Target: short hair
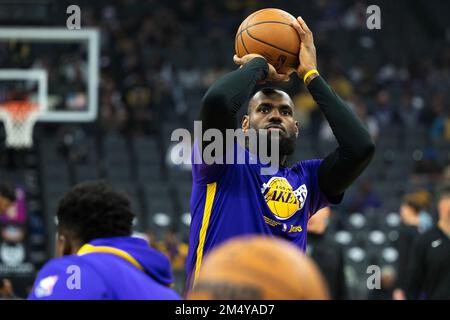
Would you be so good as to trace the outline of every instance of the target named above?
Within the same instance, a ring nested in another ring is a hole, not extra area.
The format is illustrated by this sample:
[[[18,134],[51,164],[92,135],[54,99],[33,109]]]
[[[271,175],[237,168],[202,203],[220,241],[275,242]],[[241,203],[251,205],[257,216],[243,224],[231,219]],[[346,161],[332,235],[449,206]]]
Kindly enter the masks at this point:
[[[12,202],[14,202],[16,199],[15,189],[9,184],[5,183],[0,183],[0,196],[5,198],[11,201]]]
[[[255,88],[254,94],[252,96],[256,95],[257,93],[261,92],[266,95],[279,94],[279,91],[286,92],[282,90],[275,87],[262,87],[258,88],[259,87]]]
[[[68,232],[77,239],[86,243],[98,238],[122,236],[129,236],[132,232],[132,222],[135,216],[132,212],[130,201],[125,193],[115,191],[106,181],[89,181],[74,186],[63,198],[60,202],[57,213],[58,223],[59,227]]]
[[[415,199],[414,195],[406,195],[403,199],[403,203],[410,207],[417,213],[419,213],[422,209],[422,207],[420,203]]]

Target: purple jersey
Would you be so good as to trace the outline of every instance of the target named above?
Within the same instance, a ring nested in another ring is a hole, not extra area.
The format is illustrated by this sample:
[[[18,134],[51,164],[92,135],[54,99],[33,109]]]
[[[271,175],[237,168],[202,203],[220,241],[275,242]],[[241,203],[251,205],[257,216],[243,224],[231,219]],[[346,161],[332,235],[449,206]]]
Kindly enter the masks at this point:
[[[49,261],[39,273],[28,299],[55,300],[97,300],[101,299],[112,300],[177,300],[181,298],[169,287],[173,281],[169,260],[161,253],[151,248],[145,240],[132,237],[97,238],[81,248],[77,255],[69,255]],[[89,248],[81,253],[85,247]]]
[[[322,160],[309,160],[300,162],[289,168],[281,167],[274,175],[261,175],[262,164],[216,164],[211,165],[197,164],[192,164],[193,182],[191,198],[191,213],[192,217],[187,265],[188,283],[197,277],[199,268],[203,258],[209,251],[222,242],[235,236],[251,234],[264,234],[272,236],[279,236],[296,244],[303,252],[306,247],[306,230],[309,217],[322,208],[331,204],[318,186],[318,170]],[[236,146],[237,152],[245,152],[245,158],[253,157],[248,151],[240,146]]]

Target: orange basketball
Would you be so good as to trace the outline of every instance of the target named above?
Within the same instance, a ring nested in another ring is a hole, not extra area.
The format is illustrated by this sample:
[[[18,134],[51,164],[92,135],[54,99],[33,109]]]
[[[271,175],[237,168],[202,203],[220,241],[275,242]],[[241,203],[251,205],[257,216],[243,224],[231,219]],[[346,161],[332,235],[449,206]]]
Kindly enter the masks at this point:
[[[297,300],[314,299],[329,299],[328,289],[320,272],[313,261],[291,243],[278,238],[259,236],[245,236],[232,239],[213,250],[206,258],[202,265],[192,290],[188,295],[188,299],[235,300],[266,300],[293,299]]]
[[[235,51],[237,56],[240,57],[250,53],[256,53],[265,57],[268,62],[274,66],[279,73],[286,73],[288,67],[297,68],[299,61],[300,39],[298,33],[291,25],[293,23],[298,24],[298,21],[289,13],[279,9],[268,8],[254,12],[242,22],[237,32],[235,40]]]

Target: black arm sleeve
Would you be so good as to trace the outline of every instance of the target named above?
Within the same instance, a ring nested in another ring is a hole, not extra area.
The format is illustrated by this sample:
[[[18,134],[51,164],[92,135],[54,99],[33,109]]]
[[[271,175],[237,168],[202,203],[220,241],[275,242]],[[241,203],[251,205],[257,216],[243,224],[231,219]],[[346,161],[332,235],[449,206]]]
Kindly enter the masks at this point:
[[[232,72],[227,74],[215,82],[209,89],[202,100],[202,105],[200,117],[202,123],[203,131],[212,128],[218,129],[224,133],[226,129],[234,129],[236,125],[236,114],[252,93],[258,81],[266,78],[268,71],[268,66],[266,62],[263,58],[255,58],[238,69]]]
[[[322,162],[318,174],[318,181],[321,189],[331,202],[337,202],[345,190],[362,172],[366,168],[373,156],[375,146],[367,130],[363,124],[344,102],[337,95],[328,85],[322,77],[318,76],[309,83],[308,88],[311,94],[329,123],[339,145],[337,149],[326,157]]]

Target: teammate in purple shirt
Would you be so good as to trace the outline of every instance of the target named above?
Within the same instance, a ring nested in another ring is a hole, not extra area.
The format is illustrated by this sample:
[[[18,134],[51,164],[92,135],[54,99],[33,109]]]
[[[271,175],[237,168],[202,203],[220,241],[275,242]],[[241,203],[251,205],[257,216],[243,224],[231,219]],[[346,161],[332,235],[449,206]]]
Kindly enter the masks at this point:
[[[126,196],[111,189],[109,185],[102,182],[86,182],[74,187],[61,201],[58,210],[58,232],[56,242],[56,255],[59,257],[48,262],[39,273],[28,298],[32,300],[40,299],[51,300],[59,299],[70,300],[78,299],[139,300],[177,300],[181,298],[170,287],[173,281],[169,260],[161,253],[151,248],[146,240],[131,237],[133,214],[130,208],[130,203]]]
[[[291,70],[304,81],[307,88],[328,121],[339,144],[338,148],[325,158],[298,162],[288,165],[288,156],[294,152],[296,140],[300,132],[300,126],[294,118],[294,103],[286,92],[272,88],[255,90],[258,83],[274,81],[289,81],[289,76],[280,74],[261,56],[253,54],[234,59],[240,68],[224,76],[212,85],[203,98],[200,118],[203,130],[214,128],[223,132],[236,127],[238,110],[247,105],[247,113],[242,120],[241,127],[244,132],[250,129],[268,129],[269,139],[279,139],[279,171],[270,175],[261,174],[262,162],[257,159],[257,164],[209,164],[192,162],[193,184],[191,199],[191,210],[192,218],[187,262],[188,288],[195,284],[204,256],[217,245],[232,237],[247,234],[265,234],[269,236],[278,236],[291,241],[304,251],[306,246],[306,228],[309,217],[323,207],[339,203],[345,190],[361,173],[368,165],[374,153],[374,145],[367,130],[358,118],[327,84],[316,70],[316,55],[312,33],[302,19],[298,18],[299,26],[295,26],[301,40],[298,70]],[[257,157],[247,147],[235,144],[234,151],[245,154],[246,158]],[[194,155],[204,150],[208,143],[202,141],[202,148],[194,147]]]

